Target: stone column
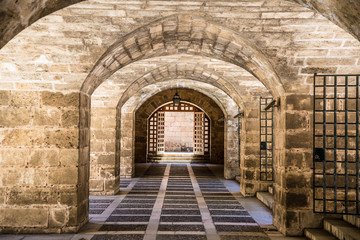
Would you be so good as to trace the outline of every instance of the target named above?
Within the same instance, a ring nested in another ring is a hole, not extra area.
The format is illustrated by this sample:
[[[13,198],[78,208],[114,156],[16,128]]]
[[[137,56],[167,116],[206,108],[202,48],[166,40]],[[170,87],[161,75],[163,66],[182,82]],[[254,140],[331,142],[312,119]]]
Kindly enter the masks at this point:
[[[135,172],[135,163],[134,159],[135,143],[135,133],[134,126],[135,128],[134,117],[134,113],[121,112],[121,119],[120,126],[121,124],[120,139],[120,176],[123,178],[130,178],[134,176]]]
[[[241,156],[241,174],[240,189],[241,193],[245,196],[254,196],[257,191],[265,190],[260,181],[260,148],[259,109],[255,107],[245,110],[242,122],[242,126],[241,133],[242,137]]]
[[[119,192],[119,173],[120,169],[119,164],[116,160],[115,155],[116,127],[116,108],[100,107],[92,107],[91,112],[91,144],[90,167],[90,193],[96,195],[113,195]]]
[[[276,112],[276,118],[278,119],[275,123],[276,138],[275,149],[275,174],[275,189],[274,224],[283,233],[290,236],[302,235],[304,228],[312,228],[321,226],[322,214],[313,214],[312,197],[312,113],[312,97],[308,95],[297,95],[293,94],[281,99],[281,110]]]

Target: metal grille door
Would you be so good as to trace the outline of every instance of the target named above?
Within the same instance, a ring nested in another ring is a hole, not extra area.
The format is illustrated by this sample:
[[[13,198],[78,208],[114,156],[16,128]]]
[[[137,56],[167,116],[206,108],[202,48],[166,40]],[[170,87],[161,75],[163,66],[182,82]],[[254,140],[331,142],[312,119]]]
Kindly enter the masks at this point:
[[[359,119],[359,75],[314,75],[314,114],[313,119],[314,125],[313,154],[313,188],[314,212],[324,213],[345,214],[359,214]]]
[[[209,153],[209,145],[210,141],[209,137],[210,133],[210,123],[209,119],[205,116],[205,120],[204,125],[205,126],[204,133],[204,141],[205,145],[204,150],[205,153]]]
[[[204,113],[200,112],[195,112],[194,115],[194,154],[204,154]]]
[[[156,113],[149,119],[148,132],[148,152],[151,154],[156,154],[157,150],[157,113]]]
[[[158,133],[157,140],[157,153],[164,153],[165,151],[165,144],[164,140],[165,136],[165,112],[158,112],[158,120],[157,124],[158,126],[158,130],[157,135]]]
[[[268,109],[270,110],[265,110],[265,108],[269,103],[273,101],[273,98],[265,97],[260,97],[260,180],[265,181],[273,181],[273,108]]]

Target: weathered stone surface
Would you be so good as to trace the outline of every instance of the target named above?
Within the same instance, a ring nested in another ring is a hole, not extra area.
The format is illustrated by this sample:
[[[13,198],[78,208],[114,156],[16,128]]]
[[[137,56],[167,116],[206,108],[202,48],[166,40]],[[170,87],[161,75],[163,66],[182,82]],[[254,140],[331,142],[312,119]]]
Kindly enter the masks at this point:
[[[78,107],[79,105],[79,95],[78,93],[74,93],[64,94],[60,92],[51,92],[43,91],[45,92],[41,92],[41,94],[42,104],[45,105],[59,107]]]
[[[292,0],[298,2],[307,7],[315,10],[335,23],[356,37],[360,40],[360,31],[359,18],[360,6],[357,2],[351,1],[347,1],[339,2],[335,0],[326,1],[316,0],[309,1],[299,0]]]
[[[51,149],[45,150],[47,149],[43,149],[39,150],[35,150],[31,152],[29,163],[30,166],[58,166],[59,164],[59,151],[56,149]]]
[[[307,110],[309,111],[313,109],[313,103],[311,97],[308,95],[295,95],[295,94],[286,97],[286,105],[287,109],[292,110],[300,110],[304,111]]]
[[[45,136],[46,136],[44,142],[47,146],[52,146],[60,148],[77,148],[79,143],[79,135],[78,130],[58,130],[54,131],[46,131]]]
[[[97,139],[114,139],[115,137],[115,131],[113,130],[95,130],[94,133],[94,137]]]
[[[1,149],[0,150],[0,166],[5,167],[14,166],[18,166],[18,167],[22,166],[26,166],[25,165],[28,159],[29,154],[29,150],[27,149],[7,149],[3,148]]]
[[[41,109],[37,109],[35,110],[34,119],[34,125],[45,126],[59,126],[60,124],[60,112],[56,109],[47,109],[45,110]]]
[[[49,221],[49,227],[61,227],[65,226],[68,221],[68,213],[67,209],[63,208],[64,209],[52,209],[50,210]]]
[[[40,99],[38,93],[34,92],[24,91],[15,91],[11,93],[11,105],[12,105],[16,107],[37,106],[41,105],[40,104]]]
[[[0,188],[0,204],[4,204],[7,199],[6,190],[5,188]]]
[[[299,112],[295,113],[287,113],[286,116],[286,128],[289,129],[300,129],[309,128],[310,126],[310,117],[308,112]]]
[[[115,155],[113,154],[109,155],[102,155],[98,156],[97,163],[97,164],[102,165],[114,165],[115,161]]]
[[[310,188],[311,186],[311,184],[310,180],[311,180],[310,176],[306,176],[302,174],[288,174],[286,177],[286,187],[289,188],[305,188],[303,187]]]
[[[9,208],[5,209],[0,209],[0,225],[6,227],[47,227],[48,225],[48,209],[40,208]]]
[[[0,90],[0,106],[2,105],[7,106],[9,104],[10,96],[10,92],[8,91]]]
[[[42,130],[38,130],[20,129],[15,129],[7,131],[1,142],[3,146],[41,146],[43,142],[43,134]]]
[[[310,148],[312,145],[312,141],[313,139],[311,134],[309,133],[311,132],[301,132],[297,133],[290,133],[286,134],[286,147],[289,148]]]
[[[31,110],[22,108],[23,109],[10,108],[12,109],[0,109],[0,126],[4,127],[8,127],[25,126],[30,124],[31,118]]]
[[[74,167],[64,167],[60,168],[57,168],[50,172],[49,175],[49,184],[69,184],[76,185],[78,181],[78,168]]]
[[[76,149],[61,149],[59,153],[59,160],[61,165],[64,166],[77,166],[78,164],[79,151]]]
[[[104,179],[98,179],[100,180],[95,179],[91,179],[88,181],[90,181],[89,183],[90,187],[90,191],[94,192],[97,191],[104,191]]]
[[[309,202],[309,195],[304,193],[292,193],[290,192],[286,194],[286,203],[287,207],[292,208],[299,208],[307,206]]]
[[[63,190],[60,195],[60,203],[63,204],[70,206],[73,206],[77,204],[78,202],[78,195],[76,189],[63,189]]]
[[[47,189],[32,189],[20,188],[16,188],[11,190],[9,194],[9,198],[7,203],[13,205],[20,205],[41,204],[56,204],[57,202],[57,194],[59,194],[55,191],[51,191]]]
[[[78,126],[79,124],[79,112],[76,110],[64,110],[61,116],[61,122],[63,127],[69,127]]]

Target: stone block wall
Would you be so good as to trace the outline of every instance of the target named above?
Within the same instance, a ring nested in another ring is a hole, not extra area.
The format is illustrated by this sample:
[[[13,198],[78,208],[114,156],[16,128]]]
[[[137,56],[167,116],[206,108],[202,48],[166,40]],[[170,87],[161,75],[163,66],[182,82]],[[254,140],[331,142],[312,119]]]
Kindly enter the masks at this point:
[[[80,210],[86,213],[86,206],[82,206],[79,194],[80,182],[79,151],[79,93],[73,92],[66,93],[45,91],[1,91],[0,118],[0,190],[1,194],[0,203],[0,231],[23,232],[37,232],[36,228],[51,232],[74,231],[87,220],[87,214],[81,216]]]

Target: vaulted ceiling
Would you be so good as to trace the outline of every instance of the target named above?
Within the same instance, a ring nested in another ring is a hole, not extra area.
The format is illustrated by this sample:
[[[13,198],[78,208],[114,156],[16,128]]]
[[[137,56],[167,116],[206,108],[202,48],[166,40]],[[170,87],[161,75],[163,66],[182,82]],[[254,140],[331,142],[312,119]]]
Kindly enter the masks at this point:
[[[19,0],[15,1],[11,0],[2,0],[0,3],[0,49],[19,32],[29,26],[37,20],[53,12],[73,4],[84,1],[82,0]],[[290,0],[288,1],[296,2],[321,14],[360,40],[360,1],[352,0]],[[207,4],[205,0],[203,4]]]

